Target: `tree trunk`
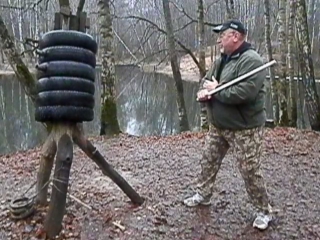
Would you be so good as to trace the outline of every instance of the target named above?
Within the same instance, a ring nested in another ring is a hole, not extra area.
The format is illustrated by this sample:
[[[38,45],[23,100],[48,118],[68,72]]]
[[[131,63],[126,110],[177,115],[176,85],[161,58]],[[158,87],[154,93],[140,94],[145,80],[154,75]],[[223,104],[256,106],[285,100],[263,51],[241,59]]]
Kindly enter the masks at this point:
[[[264,6],[265,26],[265,38],[266,50],[268,55],[268,59],[270,62],[273,58],[271,40],[271,34],[270,13],[270,4],[269,0],[264,0]],[[273,68],[269,68],[270,82],[270,90],[272,98],[272,105],[273,119],[275,124],[277,125],[279,121],[279,111],[278,96],[276,82],[275,78],[274,69]]]
[[[305,115],[308,115],[307,111],[305,108],[305,99],[304,95],[305,91],[305,87],[302,80],[298,82],[297,93],[297,127],[301,129],[308,129],[312,130],[309,123],[307,123],[308,117],[305,117]],[[295,32],[295,37],[296,41],[295,42],[295,46],[297,57],[297,66],[298,78],[304,78],[302,71],[302,69],[305,69],[304,65],[303,56],[303,46],[302,46],[300,37],[296,27]]]
[[[314,73],[313,61],[311,55],[311,50],[307,19],[306,5],[305,0],[297,0],[297,12],[296,16],[297,22],[297,32],[301,41],[302,47],[301,45],[303,59],[302,57],[301,61],[302,69],[301,69],[303,80],[305,87],[305,97],[308,113],[310,123],[312,130],[320,130],[319,99],[317,92],[315,80]]]
[[[100,135],[111,135],[120,133],[120,129],[118,120],[117,115],[116,96],[115,85],[116,80],[115,67],[115,62],[114,58],[112,45],[113,41],[113,35],[112,20],[110,8],[110,0],[99,0],[98,4],[99,8],[99,19],[101,42],[100,48],[102,60],[102,67],[101,80],[102,84],[101,95],[101,128]]]
[[[311,49],[311,53],[313,53],[313,45],[314,41],[313,40],[314,32],[315,16],[315,5],[316,1],[314,0],[309,0],[308,3],[308,10],[307,8],[308,14],[307,13],[308,19],[307,17],[308,22],[309,36],[311,40],[310,41]]]
[[[206,48],[204,40],[205,40],[205,36],[204,19],[204,11],[203,0],[197,0],[198,4],[198,30],[199,56],[199,65],[202,67],[199,69],[200,73],[200,77],[202,78],[205,76],[206,72],[206,67],[205,54]]]
[[[289,122],[289,126],[294,127],[298,126],[297,125],[297,90],[299,86],[299,79],[298,79],[295,87],[294,80],[294,73],[295,75],[294,66],[294,60],[293,56],[294,52],[294,39],[295,35],[294,34],[295,12],[295,0],[289,0],[289,9],[288,30],[288,65],[289,87],[289,98],[288,96],[289,108],[288,114]]]
[[[205,36],[204,19],[204,13],[203,0],[198,0],[198,33],[199,53],[199,65],[202,67],[199,69],[200,73],[200,77],[201,79],[205,76],[206,72],[205,49],[206,51],[204,40]],[[201,129],[203,130],[207,130],[208,128],[208,122],[207,115],[206,106],[204,103],[200,102],[200,119]]]
[[[278,29],[279,36],[280,50],[279,55],[280,53],[280,59],[279,63],[280,67],[280,71],[278,72],[279,76],[279,80],[277,80],[277,89],[273,89],[278,92],[280,109],[279,124],[281,126],[288,126],[288,119],[287,102],[289,101],[286,101],[287,95],[286,72],[287,72],[286,67],[286,57],[287,49],[286,32],[285,34],[286,28],[286,9],[285,11],[287,1],[285,0],[280,0],[279,3],[279,31]]]
[[[172,20],[169,3],[169,0],[162,0],[167,34],[166,38],[169,49],[170,61],[176,88],[177,90],[177,102],[179,114],[180,130],[180,132],[187,131],[189,130],[189,126],[186,109],[185,105],[183,88],[183,84],[180,71],[179,69],[176,50],[174,36],[173,31]]]

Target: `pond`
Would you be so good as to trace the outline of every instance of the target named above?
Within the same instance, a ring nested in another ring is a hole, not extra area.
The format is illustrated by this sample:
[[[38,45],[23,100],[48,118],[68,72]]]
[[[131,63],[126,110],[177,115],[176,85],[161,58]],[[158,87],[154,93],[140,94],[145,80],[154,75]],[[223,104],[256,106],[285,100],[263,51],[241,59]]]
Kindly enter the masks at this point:
[[[116,73],[118,81],[116,86],[117,96],[118,117],[121,130],[126,133],[137,136],[156,135],[165,135],[177,133],[179,129],[178,114],[176,101],[177,97],[175,91],[174,80],[170,76],[158,73],[150,73],[142,72],[139,68],[132,66],[117,66]],[[25,94],[23,89],[13,74],[0,75],[0,110],[1,114],[0,121],[1,126],[0,133],[0,154],[8,153],[21,150],[32,148],[42,143],[46,137],[46,133],[41,123],[35,122],[34,117],[34,108],[32,103]],[[191,130],[195,131],[199,130],[200,120],[200,108],[199,104],[196,100],[196,94],[198,87],[197,82],[190,82],[184,81],[184,96],[187,108],[188,118]],[[85,124],[86,135],[98,135],[100,131],[99,122],[100,114],[100,92],[99,88],[100,84],[100,69],[97,67],[96,90],[96,96],[95,119],[91,122]],[[268,90],[267,103],[267,112],[268,118],[272,118],[272,111],[270,94]]]
[[[164,135],[176,133],[178,129],[178,116],[176,102],[176,97],[173,79],[166,75],[154,73],[142,73],[140,69],[135,67],[126,66],[116,68],[116,72],[118,80],[116,87],[119,124],[122,131],[132,135]],[[1,99],[0,108],[1,115],[0,120],[1,127],[0,132],[0,154],[12,152],[32,148],[42,143],[46,136],[46,133],[42,124],[34,121],[34,106],[13,74],[4,74],[0,76],[0,95]],[[194,97],[196,92],[196,83],[184,82],[186,104],[188,107],[188,115],[190,123],[192,129],[196,129],[200,118],[197,113],[199,110],[199,106]],[[100,131],[99,123],[100,113],[100,106],[99,102],[100,90],[100,69],[97,67],[95,117],[93,121],[84,124],[87,135],[98,135]]]

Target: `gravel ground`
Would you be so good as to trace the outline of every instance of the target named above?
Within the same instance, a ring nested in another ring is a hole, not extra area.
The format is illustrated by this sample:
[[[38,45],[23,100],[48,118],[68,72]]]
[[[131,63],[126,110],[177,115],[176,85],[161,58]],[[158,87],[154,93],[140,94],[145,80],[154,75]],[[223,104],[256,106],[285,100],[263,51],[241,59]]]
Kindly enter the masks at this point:
[[[220,239],[300,239],[320,239],[320,217],[319,184],[320,180],[319,145],[320,135],[310,131],[301,131],[289,128],[277,128],[267,131],[263,161],[263,171],[272,202],[276,211],[276,219],[266,231],[261,232],[252,228],[253,210],[250,204],[234,158],[230,152],[226,157],[217,178],[214,201],[211,207],[186,208],[181,201],[192,193],[193,182],[200,170],[199,161],[204,141],[204,133],[188,133],[164,137],[135,137],[124,135],[114,139],[94,138],[92,142],[121,175],[147,200],[139,207],[132,205],[127,197],[116,185],[103,175],[92,161],[76,148],[70,182],[70,194],[92,208],[91,210],[70,198],[67,199],[67,209],[63,224],[63,230],[59,239],[105,240],[110,239],[154,239],[161,240],[188,239],[192,240],[201,239],[213,240]],[[38,208],[34,215],[25,220],[12,221],[5,210],[8,201],[27,190],[35,181],[38,168],[39,148],[0,157],[0,240],[21,239],[25,240],[44,239],[43,224],[47,208]]]

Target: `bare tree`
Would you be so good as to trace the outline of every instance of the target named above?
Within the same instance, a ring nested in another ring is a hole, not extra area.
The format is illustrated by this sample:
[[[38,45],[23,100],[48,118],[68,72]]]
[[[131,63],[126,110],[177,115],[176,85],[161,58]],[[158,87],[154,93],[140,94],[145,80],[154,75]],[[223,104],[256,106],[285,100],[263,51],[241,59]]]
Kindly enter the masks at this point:
[[[206,73],[205,68],[206,70],[206,60],[205,55],[206,57],[205,51],[206,47],[204,42],[205,32],[204,17],[204,13],[203,0],[199,0],[197,1],[198,5],[198,25],[197,23],[198,31],[198,35],[199,61],[199,65],[202,67],[199,69],[200,73],[200,78],[204,77]],[[200,102],[200,109],[201,107],[200,114],[200,121],[201,129],[208,129],[208,122],[206,108],[205,104]]]
[[[178,96],[177,97],[177,105],[178,105],[180,129],[181,132],[189,130],[189,125],[187,115],[184,98],[183,91],[183,84],[177,58],[176,50],[173,31],[172,20],[169,3],[169,0],[162,0],[163,6],[164,15],[165,19],[165,23],[167,31],[167,43],[169,47],[170,62],[174,78]]]
[[[296,103],[297,90],[294,84],[294,72],[295,74],[294,67],[294,40],[295,36],[294,33],[295,15],[295,11],[296,7],[295,0],[289,0],[289,9],[288,30],[288,65],[289,87],[289,94],[288,103],[289,107],[288,114],[289,122],[289,126],[295,127],[297,123],[297,101]],[[296,86],[299,87],[299,80],[297,80],[297,82]]]
[[[269,62],[273,59],[272,47],[271,42],[271,34],[270,13],[270,4],[269,0],[264,0],[264,6],[265,26],[265,33],[264,31],[265,39],[265,46]],[[279,111],[278,94],[275,76],[273,68],[269,68],[270,80],[270,89],[272,96],[272,101],[273,119],[276,124],[278,123],[279,119]]]
[[[278,74],[279,74],[279,79],[277,82],[277,89],[273,89],[278,92],[278,99],[280,107],[279,124],[283,126],[284,126],[288,125],[288,121],[287,100],[286,102],[287,95],[286,72],[287,72],[286,68],[287,64],[286,59],[287,53],[287,49],[286,26],[286,5],[287,1],[285,0],[280,0],[279,3],[279,28],[278,32],[279,36],[279,50],[280,59],[279,63],[280,67]]]
[[[206,67],[205,54],[206,48],[204,40],[205,36],[204,14],[203,1],[203,0],[197,0],[198,6],[198,25],[197,23],[198,31],[198,40],[199,58],[199,65],[201,66],[199,70],[200,72],[200,76],[201,78],[205,76],[206,72]]]
[[[116,96],[115,87],[116,78],[115,71],[115,63],[112,44],[113,42],[113,35],[112,20],[110,8],[110,0],[99,0],[98,4],[99,6],[99,17],[100,27],[101,43],[100,48],[102,60],[102,69],[101,80],[102,84],[101,103],[102,110],[101,115],[101,134],[106,134],[111,135],[120,133],[120,129],[117,116]]]
[[[301,68],[304,75],[302,76],[305,87],[305,97],[308,113],[310,123],[312,130],[320,130],[319,99],[316,87],[314,72],[313,61],[311,55],[311,47],[308,28],[307,19],[306,3],[305,0],[297,0],[296,16],[297,18],[297,29],[298,35],[301,41],[301,46],[300,50],[302,50],[301,55],[304,57],[300,61]]]

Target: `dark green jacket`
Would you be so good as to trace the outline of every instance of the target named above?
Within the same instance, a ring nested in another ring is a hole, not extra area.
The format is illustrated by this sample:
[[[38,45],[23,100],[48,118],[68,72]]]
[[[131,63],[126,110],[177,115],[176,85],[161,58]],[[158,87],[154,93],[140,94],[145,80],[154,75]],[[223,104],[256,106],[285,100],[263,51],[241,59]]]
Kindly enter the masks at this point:
[[[266,92],[265,87],[265,82],[267,70],[263,70],[235,84],[228,87],[213,95],[211,100],[208,101],[207,106],[209,121],[215,126],[222,129],[227,129],[238,130],[252,128],[264,125],[266,120],[265,99]],[[217,59],[207,73],[206,78],[211,80],[213,75],[218,81],[220,86],[254,69],[263,65],[263,61],[259,54],[253,49],[249,43],[246,42],[230,56],[222,55],[220,59]],[[200,89],[203,88],[204,79],[200,83]]]

